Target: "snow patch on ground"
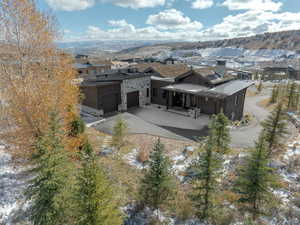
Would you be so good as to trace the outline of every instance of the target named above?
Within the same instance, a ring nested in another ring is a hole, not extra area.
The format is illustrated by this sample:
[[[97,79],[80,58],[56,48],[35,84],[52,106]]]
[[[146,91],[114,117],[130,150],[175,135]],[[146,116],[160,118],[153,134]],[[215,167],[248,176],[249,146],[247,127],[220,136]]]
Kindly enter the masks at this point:
[[[5,146],[0,145],[0,224],[2,223],[8,225],[14,225],[13,219],[17,211],[23,209],[28,206],[24,204],[24,197],[23,193],[26,186],[26,182],[27,178],[23,173],[25,169],[16,165],[12,161],[12,157],[9,153],[5,152]]]
[[[123,156],[123,160],[129,164],[130,165],[138,169],[142,169],[141,170],[145,168],[145,165],[137,160],[137,158],[139,150],[137,149],[131,149],[133,150],[129,153]]]

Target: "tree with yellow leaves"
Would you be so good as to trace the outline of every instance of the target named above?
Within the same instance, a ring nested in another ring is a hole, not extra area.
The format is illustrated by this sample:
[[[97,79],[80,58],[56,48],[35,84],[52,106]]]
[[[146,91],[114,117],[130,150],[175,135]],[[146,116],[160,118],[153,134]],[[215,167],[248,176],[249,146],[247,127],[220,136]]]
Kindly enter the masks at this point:
[[[78,102],[79,90],[72,80],[75,78],[75,72],[72,68],[72,61],[70,57],[56,48],[54,41],[58,39],[59,35],[57,31],[55,19],[50,15],[40,12],[36,7],[34,0],[0,0],[0,41],[2,38],[0,52],[0,93],[1,99],[4,103],[8,119],[7,128],[1,138],[15,147],[22,156],[30,156],[34,149],[34,145],[38,137],[43,135],[47,129],[49,122],[49,112],[54,111],[58,112],[61,116],[65,125],[63,127],[66,129],[77,113],[75,107]]]

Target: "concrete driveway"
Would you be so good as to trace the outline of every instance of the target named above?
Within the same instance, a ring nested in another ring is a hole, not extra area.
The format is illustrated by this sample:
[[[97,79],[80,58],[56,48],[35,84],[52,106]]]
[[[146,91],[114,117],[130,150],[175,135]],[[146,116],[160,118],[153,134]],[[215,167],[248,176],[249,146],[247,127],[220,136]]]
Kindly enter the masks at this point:
[[[128,112],[152,124],[154,124],[177,134],[179,135],[196,141],[199,136],[206,136],[208,130],[209,116],[204,114],[197,119],[171,111],[167,111],[164,107],[158,108],[154,105],[151,105],[144,108],[138,108],[132,109]]]
[[[100,131],[105,132],[103,133],[113,134],[113,128],[116,122],[116,119],[120,116],[125,120],[128,125],[129,131],[129,133],[134,134],[146,134],[163,137],[180,140],[187,141],[188,139],[175,133],[151,123],[149,123],[146,121],[130,113],[122,113],[122,114],[109,117],[102,121],[91,126],[93,127]]]

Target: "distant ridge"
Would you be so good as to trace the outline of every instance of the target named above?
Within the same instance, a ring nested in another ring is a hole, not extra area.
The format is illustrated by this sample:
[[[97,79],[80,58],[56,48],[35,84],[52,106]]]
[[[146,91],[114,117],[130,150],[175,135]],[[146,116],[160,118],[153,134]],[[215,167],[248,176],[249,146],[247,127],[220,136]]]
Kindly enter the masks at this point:
[[[292,31],[287,31],[268,33],[260,34],[253,36],[247,37],[243,37],[228,39],[212,41],[198,42],[173,42],[161,44],[158,44],[150,46],[136,47],[122,50],[117,54],[124,54],[145,55],[146,52],[156,52],[155,49],[182,50],[200,49],[211,48],[220,48],[231,47],[249,49],[253,50],[266,49],[279,49],[295,51],[300,51],[300,30],[290,30]]]

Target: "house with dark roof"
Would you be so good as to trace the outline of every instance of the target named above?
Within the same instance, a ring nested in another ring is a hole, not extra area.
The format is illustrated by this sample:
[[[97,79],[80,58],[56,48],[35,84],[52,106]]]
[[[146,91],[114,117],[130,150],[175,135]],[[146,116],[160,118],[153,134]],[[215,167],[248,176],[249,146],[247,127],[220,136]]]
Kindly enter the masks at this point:
[[[277,80],[294,79],[298,79],[298,71],[294,68],[290,66],[280,65],[276,65],[272,66],[264,67],[263,70],[262,79],[266,81],[267,80]]]
[[[219,63],[221,64],[216,67],[207,66],[195,69],[183,64],[174,64],[170,65],[160,64],[152,64],[146,69],[146,65],[138,65],[140,69],[144,69],[144,73],[151,74],[151,102],[155,104],[164,105],[167,109],[194,110],[196,117],[196,112],[199,112],[211,115],[223,112],[226,116],[232,120],[238,120],[242,119],[244,110],[244,104],[247,88],[254,83],[235,79],[237,76],[232,76],[226,72],[223,67],[226,65],[222,62]]]
[[[76,69],[80,77],[84,78],[87,77],[95,76],[100,73],[111,70],[112,68],[112,63],[108,62],[109,61],[104,62],[92,63],[88,61],[89,62],[81,63],[74,63],[73,67]]]
[[[82,104],[99,110],[103,116],[104,115],[119,111],[125,111],[129,109],[129,108],[143,106],[150,103],[151,99],[150,92],[151,80],[150,75],[142,72],[139,72],[135,69],[124,69],[122,70],[110,71],[103,73],[98,74],[93,78],[86,79],[81,83],[80,88],[84,96]]]
[[[103,115],[113,112],[120,111],[125,111],[130,108],[135,107],[144,106],[151,103],[161,105],[166,107],[166,109],[182,110],[190,112],[194,112],[193,116],[197,117],[199,112],[210,115],[222,112],[231,120],[240,120],[243,116],[245,96],[247,88],[253,84],[252,82],[239,80],[229,74],[217,72],[214,67],[192,68],[184,64],[173,64],[149,63],[147,64],[137,64],[135,68],[131,68],[106,72],[98,74],[92,79],[85,79],[81,84],[81,89],[84,96],[83,104],[97,109],[101,111]]]

